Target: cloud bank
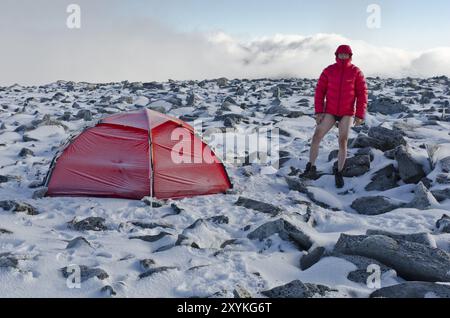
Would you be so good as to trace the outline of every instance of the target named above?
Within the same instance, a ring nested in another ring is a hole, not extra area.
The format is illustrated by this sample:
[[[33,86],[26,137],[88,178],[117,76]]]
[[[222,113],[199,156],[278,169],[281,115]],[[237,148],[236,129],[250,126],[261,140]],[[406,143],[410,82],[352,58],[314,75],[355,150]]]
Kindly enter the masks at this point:
[[[29,31],[18,34],[2,32],[2,57],[0,61],[0,85],[23,84],[42,84],[62,79],[67,80],[97,82],[126,81],[164,81],[168,79],[196,79],[215,78],[224,76],[229,78],[296,77],[317,78],[325,67],[334,62],[334,51],[339,44],[350,44],[354,51],[354,63],[360,67],[366,76],[398,77],[427,77],[443,75],[450,76],[450,47],[440,47],[421,52],[413,52],[395,48],[379,47],[361,40],[353,40],[337,34],[317,34],[308,36],[283,34],[245,40],[221,32],[205,33],[187,33],[177,32],[156,22],[146,21],[134,21],[132,25],[118,22],[94,28],[84,27],[80,30],[65,30],[58,32]]]

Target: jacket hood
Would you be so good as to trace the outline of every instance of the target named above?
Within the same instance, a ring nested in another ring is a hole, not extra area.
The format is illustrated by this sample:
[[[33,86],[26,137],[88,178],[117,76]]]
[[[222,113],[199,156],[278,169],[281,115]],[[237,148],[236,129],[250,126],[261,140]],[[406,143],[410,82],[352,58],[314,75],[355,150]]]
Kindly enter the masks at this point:
[[[336,62],[339,64],[348,65],[351,63],[353,53],[351,47],[348,45],[340,45],[337,49],[335,53],[336,58]],[[342,54],[340,53],[349,54],[350,54],[350,58],[346,60],[342,60],[338,58],[338,54]]]

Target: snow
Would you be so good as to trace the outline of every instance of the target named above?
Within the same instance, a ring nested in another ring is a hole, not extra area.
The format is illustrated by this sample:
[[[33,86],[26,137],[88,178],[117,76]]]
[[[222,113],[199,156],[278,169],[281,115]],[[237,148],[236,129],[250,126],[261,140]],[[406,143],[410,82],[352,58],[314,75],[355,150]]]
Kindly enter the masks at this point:
[[[6,127],[0,130],[0,175],[9,177],[10,181],[0,184],[0,200],[14,200],[29,203],[38,209],[41,214],[34,216],[0,210],[0,228],[8,230],[13,234],[0,234],[0,254],[10,252],[19,259],[18,268],[0,268],[0,297],[107,297],[99,290],[106,285],[111,285],[119,297],[206,297],[219,292],[225,297],[233,297],[232,291],[238,283],[256,296],[262,291],[296,280],[330,286],[339,290],[335,297],[367,297],[373,290],[364,285],[348,281],[347,274],[357,268],[351,263],[338,257],[325,257],[304,272],[299,269],[299,260],[306,253],[275,234],[261,242],[247,239],[246,225],[251,230],[274,219],[269,215],[234,204],[240,195],[281,207],[283,211],[280,216],[308,234],[317,246],[323,246],[330,251],[342,233],[363,235],[368,228],[405,233],[427,232],[435,239],[438,248],[450,252],[450,234],[435,233],[435,221],[450,210],[450,200],[434,204],[432,209],[424,210],[401,208],[376,216],[359,215],[349,207],[354,200],[362,196],[382,195],[402,203],[411,202],[415,185],[399,183],[399,187],[385,191],[367,191],[363,188],[369,183],[374,172],[397,161],[387,159],[381,151],[375,149],[370,171],[361,177],[345,178],[346,186],[336,190],[331,172],[334,160],[328,162],[328,154],[337,148],[337,128],[333,128],[323,140],[317,165],[319,170],[327,174],[307,185],[316,200],[331,206],[335,210],[326,209],[313,204],[314,228],[302,220],[308,209],[301,201],[311,202],[305,194],[289,190],[284,179],[292,167],[303,170],[308,160],[309,145],[315,126],[314,118],[309,115],[292,118],[264,114],[270,106],[270,88],[279,81],[255,81],[264,94],[261,100],[249,93],[244,96],[232,96],[238,104],[248,104],[243,108],[229,104],[231,111],[250,118],[249,123],[240,122],[235,133],[215,133],[210,144],[221,158],[225,143],[262,126],[269,128],[278,127],[288,132],[291,136],[280,135],[280,149],[289,152],[291,160],[278,170],[268,164],[254,163],[244,168],[225,163],[234,186],[232,193],[168,201],[162,208],[152,208],[140,201],[98,198],[55,198],[31,199],[35,189],[27,187],[31,182],[43,179],[55,154],[68,138],[90,124],[81,120],[60,120],[68,129],[52,125],[41,126],[23,133],[13,131],[20,125],[27,125],[46,114],[55,120],[66,111],[75,115],[79,109],[72,106],[74,101],[83,109],[91,109],[95,121],[111,113],[143,107],[163,107],[169,114],[177,117],[199,113],[206,127],[223,127],[223,122],[212,121],[224,98],[233,93],[210,82],[203,88],[180,81],[178,96],[183,98],[183,106],[177,106],[165,100],[172,92],[148,90],[132,90],[120,84],[104,84],[90,91],[88,84],[74,83],[75,91],[66,91],[64,82],[37,87],[17,87],[15,91],[0,95],[0,104],[9,106],[0,110],[0,123]],[[442,172],[439,164],[431,171],[423,144],[436,143],[441,146],[436,155],[437,161],[450,155],[449,122],[440,121],[435,125],[424,125],[427,113],[419,112],[404,122],[419,127],[407,132],[407,141],[415,158],[421,162],[432,182]],[[82,283],[80,289],[68,287],[60,269],[71,264],[102,268],[110,275],[104,281],[93,277]],[[312,106],[299,106],[298,100],[308,98],[311,105],[314,84],[281,97],[283,105],[289,109],[313,114]],[[70,228],[67,223],[74,219],[80,220],[92,216],[103,217],[109,230],[80,232]],[[401,115],[367,114],[367,125],[392,127],[395,122],[403,122]],[[174,268],[140,279],[139,275],[145,271],[138,262],[144,259],[153,259],[156,267],[167,266]],[[437,96],[445,98],[446,87],[430,79],[421,84],[433,88]],[[171,234],[156,242],[149,242],[129,237],[145,235],[156,235],[163,231]],[[382,287],[403,282],[394,273],[386,273],[382,278]],[[68,241],[83,236],[92,245],[66,249]],[[156,252],[161,247],[174,244],[181,232],[187,237],[187,244]],[[202,101],[200,105],[187,107],[184,100],[191,91]],[[245,144],[236,144],[237,148],[226,152],[238,157],[245,156]],[[68,101],[40,101],[41,97],[51,98],[57,92],[64,93]],[[384,80],[371,80],[385,84],[380,94],[393,96],[393,87]],[[208,219],[220,215],[228,216],[229,224],[216,224]],[[136,221],[163,225],[150,229],[144,229],[131,224]],[[21,158],[17,155],[24,147],[33,151],[35,155]],[[185,211],[172,216],[171,202]],[[121,97],[132,97],[133,103],[114,102]],[[431,189],[446,189],[448,185],[433,183]],[[412,109],[429,108],[416,102],[410,105]],[[238,241],[223,248],[219,247],[231,238]],[[107,108],[99,101],[105,97],[111,98]],[[31,96],[37,97],[24,108],[24,100]],[[185,229],[199,219],[203,219],[194,229]],[[241,82],[247,92],[253,81]],[[24,142],[23,135],[38,140]],[[349,138],[357,137],[357,132],[352,130]],[[351,157],[358,149],[349,149]],[[201,249],[190,246],[194,241]]]

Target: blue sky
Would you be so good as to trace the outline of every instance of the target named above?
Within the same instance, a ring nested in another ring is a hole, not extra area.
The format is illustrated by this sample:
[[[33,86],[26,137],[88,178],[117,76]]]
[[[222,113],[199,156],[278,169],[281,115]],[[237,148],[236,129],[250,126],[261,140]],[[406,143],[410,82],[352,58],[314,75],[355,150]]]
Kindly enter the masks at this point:
[[[337,33],[350,38],[366,41],[378,45],[421,50],[434,47],[450,45],[450,1],[438,0],[425,1],[421,0],[321,0],[311,1],[295,0],[135,0],[129,0],[120,4],[115,9],[116,14],[125,19],[132,16],[139,17],[153,17],[180,31],[198,31],[221,30],[236,36],[245,37],[263,36],[277,33],[310,35],[317,33]],[[381,29],[367,29],[366,20],[369,15],[366,11],[368,5],[373,3],[380,5],[382,21]]]

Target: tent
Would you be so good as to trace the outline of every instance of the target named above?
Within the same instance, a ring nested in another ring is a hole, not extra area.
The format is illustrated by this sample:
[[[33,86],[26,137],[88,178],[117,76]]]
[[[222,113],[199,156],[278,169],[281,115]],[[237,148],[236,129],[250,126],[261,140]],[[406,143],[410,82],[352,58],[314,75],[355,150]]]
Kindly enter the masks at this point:
[[[207,145],[195,135],[193,127],[178,119],[147,109],[139,111],[115,114],[100,121],[96,126],[86,129],[80,134],[69,141],[53,160],[46,178],[47,196],[85,196],[140,199],[146,196],[151,196],[160,199],[179,198],[210,194],[221,193],[232,187],[231,183],[224,166]],[[209,160],[202,160],[205,154],[209,154]],[[179,137],[174,139],[173,135]]]

